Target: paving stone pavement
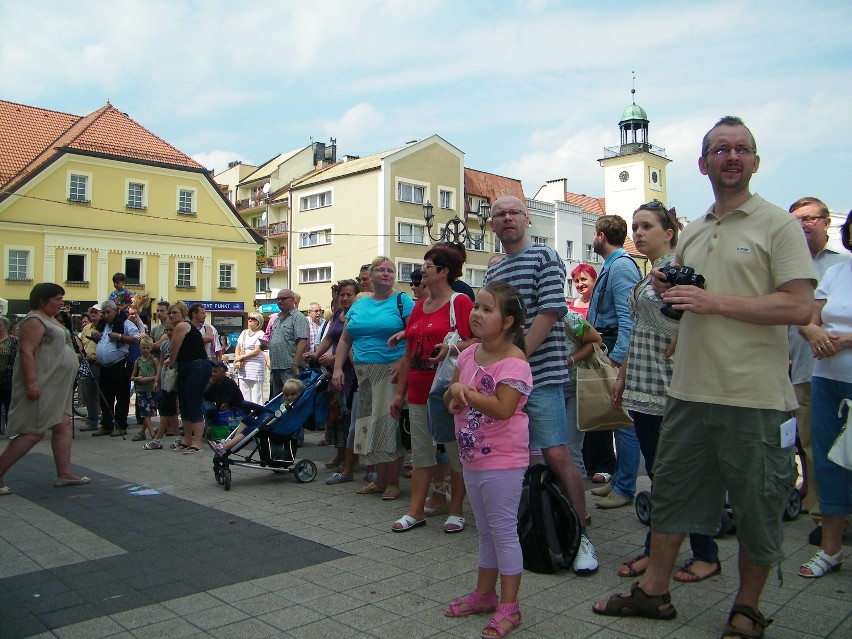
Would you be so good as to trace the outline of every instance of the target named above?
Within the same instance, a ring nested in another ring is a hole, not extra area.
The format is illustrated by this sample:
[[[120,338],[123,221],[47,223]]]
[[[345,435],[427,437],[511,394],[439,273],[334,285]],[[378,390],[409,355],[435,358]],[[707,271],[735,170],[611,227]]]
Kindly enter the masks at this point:
[[[41,443],[6,475],[14,495],[0,498],[0,638],[198,637],[371,638],[477,637],[487,619],[483,615],[451,620],[442,614],[448,600],[470,591],[475,584],[477,541],[472,513],[466,512],[469,529],[460,535],[444,535],[441,517],[431,518],[427,526],[402,534],[390,533],[390,524],[405,512],[409,480],[401,479],[402,498],[386,503],[377,495],[355,495],[358,482],[327,487],[323,470],[312,484],[298,484],[291,475],[236,467],[228,493],[214,481],[211,451],[187,456],[167,450],[145,451],[129,438],[94,438],[78,432],[73,449],[74,467],[94,480],[86,486],[55,488],[49,443]],[[723,574],[699,584],[672,584],[672,598],[680,614],[670,622],[601,617],[592,613],[591,602],[625,588],[630,582],[615,575],[620,562],[640,552],[646,530],[631,507],[603,511],[592,506],[598,498],[587,496],[594,523],[589,529],[602,566],[597,576],[524,574],[520,597],[524,621],[511,637],[577,638],[664,637],[696,639],[719,637],[737,585],[735,540],[729,536],[719,540]],[[852,568],[815,580],[800,579],[794,572],[816,550],[805,541],[812,522],[804,517],[785,524],[785,561],[781,564],[782,584],[773,572],[762,599],[762,612],[776,620],[766,633],[768,638],[852,637]],[[321,464],[332,457],[333,449],[315,446],[322,434],[309,432],[299,456]]]

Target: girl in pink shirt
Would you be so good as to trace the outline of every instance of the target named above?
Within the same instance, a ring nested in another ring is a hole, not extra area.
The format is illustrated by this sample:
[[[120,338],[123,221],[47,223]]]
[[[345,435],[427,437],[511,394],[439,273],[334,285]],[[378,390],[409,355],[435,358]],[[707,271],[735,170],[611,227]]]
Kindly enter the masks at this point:
[[[457,440],[467,493],[476,518],[480,547],[477,586],[473,592],[451,602],[445,613],[448,617],[464,617],[475,613],[496,611],[482,632],[482,637],[504,637],[521,623],[521,615],[517,600],[523,567],[523,559],[517,531],[517,516],[524,474],[529,462],[528,417],[522,410],[532,389],[532,374],[525,356],[523,301],[517,289],[503,282],[492,282],[480,290],[469,319],[471,332],[482,342],[463,351],[458,358],[458,369],[444,399],[449,411],[454,414]],[[498,603],[495,584],[500,577],[500,598]]]

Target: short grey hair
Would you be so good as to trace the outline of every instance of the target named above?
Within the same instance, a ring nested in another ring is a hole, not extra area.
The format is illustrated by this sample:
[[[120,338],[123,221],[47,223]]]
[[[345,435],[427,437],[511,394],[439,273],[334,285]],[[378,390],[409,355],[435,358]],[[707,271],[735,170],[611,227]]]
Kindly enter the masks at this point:
[[[107,300],[101,303],[102,311],[113,310],[117,310],[117,306],[116,303],[111,300]]]

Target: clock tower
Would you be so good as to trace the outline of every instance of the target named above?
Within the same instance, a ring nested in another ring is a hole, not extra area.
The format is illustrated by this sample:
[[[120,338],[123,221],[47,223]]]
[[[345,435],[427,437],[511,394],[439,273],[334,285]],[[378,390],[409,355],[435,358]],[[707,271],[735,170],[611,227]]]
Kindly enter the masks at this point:
[[[671,160],[666,157],[664,149],[649,143],[648,130],[649,120],[644,109],[635,103],[635,88],[630,91],[633,96],[632,104],[623,111],[619,125],[621,136],[621,146],[604,148],[604,157],[598,160],[604,169],[606,210],[608,214],[618,214],[626,220],[629,228],[632,222],[632,214],[641,204],[655,200],[662,201],[668,208],[667,191],[666,166]]]

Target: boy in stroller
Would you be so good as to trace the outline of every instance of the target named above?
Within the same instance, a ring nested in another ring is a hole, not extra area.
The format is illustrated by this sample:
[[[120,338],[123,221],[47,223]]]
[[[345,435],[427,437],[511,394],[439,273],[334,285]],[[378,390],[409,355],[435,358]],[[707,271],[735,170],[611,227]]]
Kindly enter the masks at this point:
[[[208,440],[208,443],[211,447],[216,455],[220,456],[235,446],[250,432],[257,427],[242,423],[239,428],[233,435],[223,442],[212,442]],[[303,383],[300,379],[292,378],[285,381],[282,391],[284,396],[286,405],[291,405],[301,396],[305,388]]]

